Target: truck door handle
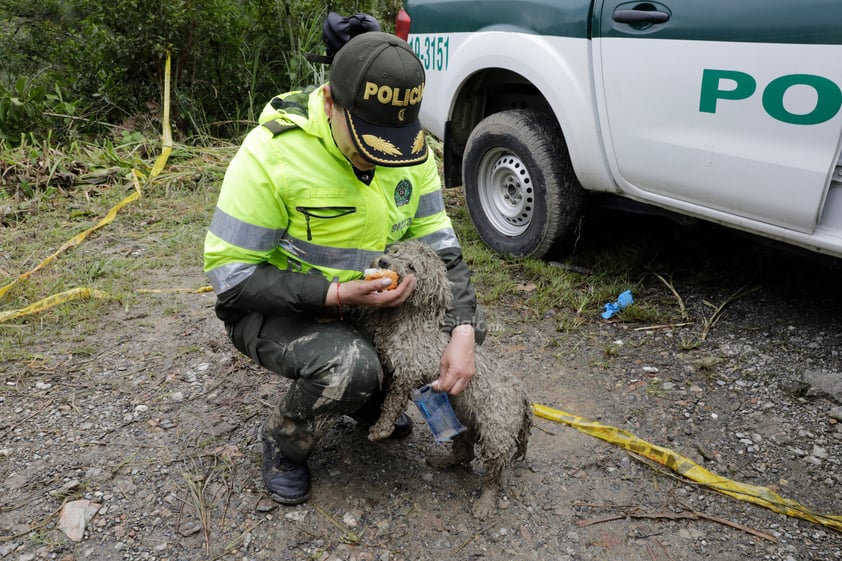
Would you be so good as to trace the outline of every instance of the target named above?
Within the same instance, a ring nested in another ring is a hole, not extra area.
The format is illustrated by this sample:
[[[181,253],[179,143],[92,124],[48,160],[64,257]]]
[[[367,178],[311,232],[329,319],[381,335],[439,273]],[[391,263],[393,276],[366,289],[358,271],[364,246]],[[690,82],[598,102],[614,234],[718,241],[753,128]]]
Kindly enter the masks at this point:
[[[637,24],[648,23],[653,24],[666,22],[670,17],[669,13],[663,11],[649,10],[634,10],[636,9],[626,10],[616,10],[613,14],[613,20],[618,23],[631,24]]]

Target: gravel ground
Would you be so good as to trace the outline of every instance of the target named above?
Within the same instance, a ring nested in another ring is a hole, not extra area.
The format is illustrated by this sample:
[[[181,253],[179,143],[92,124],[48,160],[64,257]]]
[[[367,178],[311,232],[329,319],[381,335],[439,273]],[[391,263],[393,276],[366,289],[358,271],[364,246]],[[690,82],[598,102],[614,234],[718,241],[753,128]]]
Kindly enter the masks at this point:
[[[477,475],[462,469],[439,471],[426,467],[424,456],[442,451],[419,421],[408,440],[370,443],[352,419],[342,420],[324,439],[310,461],[315,480],[312,501],[299,507],[279,508],[262,494],[256,432],[285,383],[236,354],[212,314],[213,294],[150,296],[141,308],[115,306],[103,320],[99,336],[77,341],[70,326],[56,326],[52,335],[32,349],[33,360],[22,363],[0,359],[3,383],[0,399],[0,559],[5,560],[334,560],[739,560],[842,560],[842,532],[821,524],[786,515],[718,493],[566,425],[536,418],[526,461],[515,464],[497,516],[479,523],[469,513],[480,488]],[[630,431],[642,439],[669,448],[734,481],[768,487],[818,513],[842,515],[842,333],[840,329],[840,264],[754,245],[749,239],[707,228],[687,228],[651,239],[638,221],[592,237],[608,249],[613,239],[658,245],[648,270],[670,275],[690,314],[684,326],[663,327],[592,317],[574,332],[559,332],[553,313],[535,321],[522,301],[488,303],[493,330],[487,344],[526,385],[535,402]],[[728,304],[702,344],[690,349],[687,341],[698,338],[715,305],[722,303],[750,277],[762,288]],[[671,291],[650,276],[635,292],[636,301],[675,305]],[[165,286],[200,286],[205,281],[197,270],[158,271]]]

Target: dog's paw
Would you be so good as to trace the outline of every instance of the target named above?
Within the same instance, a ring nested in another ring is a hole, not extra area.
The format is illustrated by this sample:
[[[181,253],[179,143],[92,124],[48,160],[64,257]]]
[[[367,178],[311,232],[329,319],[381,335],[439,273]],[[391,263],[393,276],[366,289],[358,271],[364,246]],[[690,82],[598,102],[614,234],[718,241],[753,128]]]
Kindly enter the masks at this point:
[[[480,496],[476,501],[473,507],[472,512],[473,517],[479,520],[484,520],[496,512],[496,489],[488,488],[484,488]]]
[[[370,428],[368,435],[368,439],[371,441],[379,441],[388,438],[392,433],[395,427],[391,424],[385,426],[380,423],[377,423]]]
[[[427,456],[425,459],[426,464],[431,467],[441,469],[446,469],[464,464],[472,459],[464,455],[452,453],[448,455],[435,455]]]

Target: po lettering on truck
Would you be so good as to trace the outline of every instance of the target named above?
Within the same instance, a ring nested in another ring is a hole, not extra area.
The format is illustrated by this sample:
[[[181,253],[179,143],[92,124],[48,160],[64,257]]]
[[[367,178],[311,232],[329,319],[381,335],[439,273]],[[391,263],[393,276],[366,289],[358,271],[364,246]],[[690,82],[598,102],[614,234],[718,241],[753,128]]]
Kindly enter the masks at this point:
[[[808,74],[789,74],[774,79],[765,86],[762,93],[762,105],[766,113],[776,120],[795,125],[816,125],[832,119],[842,109],[842,91],[838,85],[829,79],[821,76]],[[700,112],[716,113],[718,100],[741,101],[753,96],[757,90],[757,82],[755,78],[744,72],[734,70],[704,69],[702,77],[699,108]],[[793,86],[804,86],[814,90],[816,95],[816,106],[807,113],[794,113],[787,109],[784,103],[784,95]]]

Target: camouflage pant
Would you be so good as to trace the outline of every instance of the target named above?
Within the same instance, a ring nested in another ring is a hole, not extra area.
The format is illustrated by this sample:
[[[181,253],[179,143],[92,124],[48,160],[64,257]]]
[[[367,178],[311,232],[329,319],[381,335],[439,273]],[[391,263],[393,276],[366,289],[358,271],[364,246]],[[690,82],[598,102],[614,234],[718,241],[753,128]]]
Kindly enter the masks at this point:
[[[290,387],[264,426],[264,430],[275,437],[281,452],[293,461],[304,462],[321,437],[341,415],[357,413],[370,422],[376,420],[382,400],[384,373],[375,348],[351,323],[339,321],[321,321],[305,316],[265,316],[253,311],[228,328],[231,339],[237,349],[267,369],[292,380]]]

